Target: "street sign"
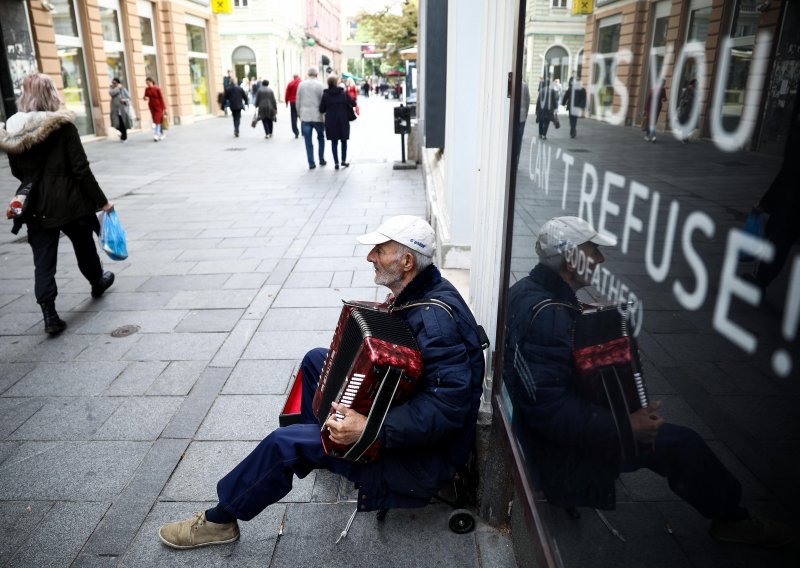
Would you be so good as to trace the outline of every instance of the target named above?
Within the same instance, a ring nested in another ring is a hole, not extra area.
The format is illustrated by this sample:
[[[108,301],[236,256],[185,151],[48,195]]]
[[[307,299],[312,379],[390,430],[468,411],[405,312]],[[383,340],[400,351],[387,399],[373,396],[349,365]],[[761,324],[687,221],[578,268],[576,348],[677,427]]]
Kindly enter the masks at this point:
[[[594,0],[572,0],[572,15],[588,15],[593,13]]]
[[[213,13],[233,14],[233,0],[212,0],[212,9]]]

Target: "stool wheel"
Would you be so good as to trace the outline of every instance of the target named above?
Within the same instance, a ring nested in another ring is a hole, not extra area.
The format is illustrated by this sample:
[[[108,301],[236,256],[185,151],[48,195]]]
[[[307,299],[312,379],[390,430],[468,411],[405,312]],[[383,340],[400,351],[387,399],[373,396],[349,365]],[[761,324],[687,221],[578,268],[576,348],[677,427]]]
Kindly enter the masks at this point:
[[[457,509],[450,514],[448,521],[448,526],[454,533],[461,534],[465,534],[471,532],[475,526],[475,520],[471,512],[465,509]]]
[[[377,520],[381,522],[384,521],[388,512],[388,509],[382,509],[378,511],[376,516]]]

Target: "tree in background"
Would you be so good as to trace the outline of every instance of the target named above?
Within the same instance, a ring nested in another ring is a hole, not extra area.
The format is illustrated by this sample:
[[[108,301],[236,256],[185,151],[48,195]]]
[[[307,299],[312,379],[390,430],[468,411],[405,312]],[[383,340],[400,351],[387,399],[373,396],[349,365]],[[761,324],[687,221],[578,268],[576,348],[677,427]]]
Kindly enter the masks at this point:
[[[400,58],[400,49],[416,45],[418,28],[418,0],[405,0],[402,5],[400,14],[396,14],[396,4],[386,5],[382,10],[372,13],[361,12],[358,16],[359,31],[363,30],[370,39],[370,42],[385,48],[385,52],[381,67],[384,72],[402,67],[403,62]]]

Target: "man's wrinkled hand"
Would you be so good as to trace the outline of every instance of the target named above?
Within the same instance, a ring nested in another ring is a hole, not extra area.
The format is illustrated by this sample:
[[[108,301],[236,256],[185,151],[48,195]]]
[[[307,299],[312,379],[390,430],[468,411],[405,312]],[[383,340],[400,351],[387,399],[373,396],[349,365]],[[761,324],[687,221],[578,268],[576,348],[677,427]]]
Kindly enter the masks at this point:
[[[650,405],[640,409],[630,415],[630,419],[634,434],[638,442],[645,445],[654,445],[659,429],[664,423],[664,420],[656,413],[661,404],[659,400]]]
[[[363,415],[342,404],[334,402],[331,406],[337,412],[345,417],[340,420],[336,420],[336,414],[332,414],[325,423],[325,427],[329,430],[331,440],[337,444],[346,445],[350,445],[357,441],[363,433],[366,423],[366,417]]]

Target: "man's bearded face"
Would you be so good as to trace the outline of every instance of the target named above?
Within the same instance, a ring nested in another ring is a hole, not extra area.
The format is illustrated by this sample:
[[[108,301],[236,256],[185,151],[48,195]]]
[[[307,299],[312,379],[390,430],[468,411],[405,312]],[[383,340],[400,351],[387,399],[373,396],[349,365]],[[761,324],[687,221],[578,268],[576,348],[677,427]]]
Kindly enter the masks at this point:
[[[394,285],[402,281],[403,274],[400,262],[402,256],[397,249],[397,243],[392,241],[382,244],[376,245],[368,255],[367,260],[373,264],[375,271],[375,284],[382,285],[390,288]]]

